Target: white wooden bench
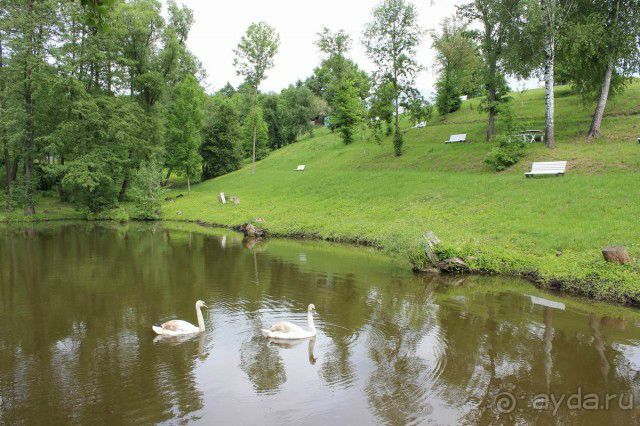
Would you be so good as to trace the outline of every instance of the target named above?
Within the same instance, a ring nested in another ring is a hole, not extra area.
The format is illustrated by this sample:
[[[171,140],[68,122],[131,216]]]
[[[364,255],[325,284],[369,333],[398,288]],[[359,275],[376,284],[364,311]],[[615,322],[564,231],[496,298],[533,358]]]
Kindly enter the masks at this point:
[[[305,169],[305,165],[298,165],[295,171],[304,171]]]
[[[525,173],[526,178],[527,177],[539,175],[555,175],[557,176],[564,175],[566,169],[567,161],[556,161],[554,162],[536,162],[532,163],[531,171]]]
[[[457,134],[455,135],[451,135],[448,141],[445,141],[445,143],[454,143],[465,142],[466,140],[467,134]]]

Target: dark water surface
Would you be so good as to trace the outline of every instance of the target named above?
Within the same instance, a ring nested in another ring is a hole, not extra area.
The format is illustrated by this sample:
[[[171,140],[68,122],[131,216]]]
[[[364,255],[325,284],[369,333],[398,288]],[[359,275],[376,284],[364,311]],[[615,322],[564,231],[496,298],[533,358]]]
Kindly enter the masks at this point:
[[[335,245],[275,240],[249,247],[235,234],[206,235],[175,225],[51,224],[28,227],[0,228],[0,424],[119,423],[314,424],[428,423],[443,424],[550,423],[627,424],[639,421],[640,405],[640,317],[636,311],[540,293],[528,284],[504,278],[471,277],[455,278],[414,276],[374,253]],[[307,304],[316,304],[318,338],[289,347],[279,346],[260,336],[259,329],[284,318],[305,325]],[[149,327],[155,323],[177,317],[196,323],[194,304],[197,299],[205,300],[206,333],[187,341],[157,340]],[[555,412],[551,401],[545,408],[539,394],[552,394],[556,401],[566,397]],[[615,395],[604,410],[606,394]]]

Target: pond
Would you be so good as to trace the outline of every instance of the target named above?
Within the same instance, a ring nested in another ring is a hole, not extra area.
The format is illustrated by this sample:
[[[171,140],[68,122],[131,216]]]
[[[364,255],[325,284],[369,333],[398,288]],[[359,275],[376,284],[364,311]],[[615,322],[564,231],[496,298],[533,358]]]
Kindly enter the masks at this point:
[[[177,224],[60,223],[0,228],[0,423],[114,423],[321,424],[371,424],[561,422],[592,424],[638,422],[640,410],[640,316],[635,310],[543,293],[515,278],[416,276],[373,251],[326,243],[272,240],[254,245],[227,231]],[[260,336],[260,329],[282,319],[305,325],[308,303],[315,303],[318,337],[286,346]],[[205,300],[205,333],[187,340],[158,339],[150,326],[175,317],[196,323],[194,304],[197,299]]]

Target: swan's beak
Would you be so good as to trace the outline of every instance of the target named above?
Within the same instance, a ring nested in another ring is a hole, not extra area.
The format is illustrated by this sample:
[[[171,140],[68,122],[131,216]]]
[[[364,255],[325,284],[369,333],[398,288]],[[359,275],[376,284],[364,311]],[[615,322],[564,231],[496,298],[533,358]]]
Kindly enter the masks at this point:
[[[203,304],[203,307],[208,308],[210,308],[205,304]]]

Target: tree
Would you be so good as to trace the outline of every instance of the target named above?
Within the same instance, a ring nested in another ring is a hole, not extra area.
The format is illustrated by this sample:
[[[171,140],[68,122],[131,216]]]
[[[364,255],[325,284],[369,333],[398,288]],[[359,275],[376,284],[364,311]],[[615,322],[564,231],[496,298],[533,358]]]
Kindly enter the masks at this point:
[[[190,194],[191,180],[199,175],[199,166],[202,161],[199,153],[202,137],[201,133],[203,125],[204,113],[204,92],[196,78],[193,76],[189,76],[176,86],[173,101],[169,106],[167,115],[166,144],[166,162],[170,170],[175,170],[184,173],[187,178],[188,191]]]
[[[496,132],[495,128],[496,118],[500,111],[504,108],[504,104],[509,101],[505,74],[510,70],[509,65],[511,42],[514,38],[514,30],[517,24],[521,23],[523,0],[473,0],[468,3],[458,7],[458,12],[460,16],[471,21],[477,21],[481,28],[477,36],[479,40],[483,62],[482,79],[485,89],[486,97],[481,109],[488,113],[488,123],[486,135],[487,142],[491,140]]]
[[[264,119],[262,107],[257,105],[250,109],[245,117],[242,128],[243,134],[243,142],[242,146],[245,158],[252,158],[252,161],[260,160],[266,157],[268,153],[268,125]]]
[[[607,67],[602,80],[599,98],[588,135],[591,138],[596,137],[600,134],[600,130],[609,93],[614,69],[618,69],[617,73],[630,75],[638,71],[640,62],[640,1],[634,0],[612,0],[614,1],[601,2],[608,6],[609,17],[607,23],[608,35],[605,39],[608,55]]]
[[[364,107],[359,98],[357,86],[354,81],[347,78],[343,78],[335,82],[338,86],[335,91],[334,108],[332,118],[334,124],[340,133],[344,143],[349,144],[353,142],[354,135],[358,125],[362,120],[364,116]]]
[[[556,43],[562,27],[567,24],[566,18],[571,9],[575,6],[574,0],[533,0],[528,2],[525,10],[524,21],[525,25],[519,26],[515,33],[514,44],[518,46],[513,61],[513,68],[518,76],[526,78],[541,69],[544,77],[545,85],[545,143],[548,148],[555,148],[555,126],[554,122],[555,106],[554,89],[555,83]]]
[[[598,99],[588,134],[589,138],[598,137],[608,98],[623,90],[625,85],[640,67],[640,50],[638,46],[640,35],[640,0],[611,0],[595,2],[584,0],[574,0],[576,4],[568,15],[567,24],[562,26],[558,39],[558,77],[563,81],[572,83],[575,89],[587,99]]]
[[[11,165],[11,158],[9,148],[9,144],[7,132],[6,112],[7,86],[7,78],[5,70],[5,57],[3,48],[7,34],[4,23],[6,13],[3,9],[0,13],[0,142],[2,145],[4,159],[6,194],[6,204],[7,210],[11,210],[13,207]]]
[[[278,99],[278,111],[281,118],[283,139],[286,144],[294,143],[300,135],[306,132],[310,132],[312,128],[311,120],[318,114],[317,103],[313,94],[308,87],[301,85],[290,85],[289,87],[282,90]]]
[[[450,73],[445,73],[436,81],[436,88],[437,90],[435,104],[440,116],[444,117],[448,114],[457,111],[462,105],[461,97],[462,93],[460,89],[460,84],[454,79],[455,77]]]
[[[443,20],[441,32],[433,35],[433,46],[436,51],[436,59],[438,66],[439,77],[436,83],[437,92],[436,105],[441,116],[456,111],[461,105],[460,95],[475,96],[481,92],[480,74],[482,65],[477,44],[473,39],[472,33],[466,26],[459,23],[455,18]]]
[[[240,119],[240,115],[234,104],[227,96],[215,95],[211,101],[207,122],[203,134],[203,139],[200,149],[200,154],[203,160],[202,173],[203,179],[209,179],[229,173],[240,168],[242,157],[241,147],[243,134]]]
[[[252,175],[255,171],[257,128],[258,123],[257,102],[257,97],[260,83],[266,78],[266,73],[274,64],[273,60],[278,50],[279,44],[279,36],[275,29],[263,22],[251,24],[242,38],[234,52],[235,56],[233,61],[237,74],[243,76],[245,80],[253,89],[253,126]]]
[[[345,57],[350,48],[351,42],[351,38],[344,30],[340,30],[333,32],[327,27],[323,27],[321,32],[317,33],[318,39],[314,42],[320,51],[328,56],[340,56]]]
[[[415,93],[402,105],[404,110],[407,112],[410,120],[414,125],[421,122],[426,122],[431,118],[432,112],[432,105],[423,97],[419,93]]]
[[[403,139],[399,128],[399,114],[400,102],[414,94],[415,77],[420,68],[415,58],[417,48],[420,42],[422,34],[417,21],[417,13],[414,5],[404,0],[384,0],[373,12],[373,19],[365,28],[363,42],[367,53],[377,68],[374,76],[378,85],[388,82],[392,84],[394,92],[394,109],[395,125],[394,140],[395,154],[398,156],[402,154]]]
[[[345,143],[351,143],[355,129],[364,116],[359,110],[361,105],[367,99],[370,88],[370,83],[368,75],[358,68],[357,64],[345,56],[349,49],[351,41],[349,36],[342,29],[334,32],[325,27],[318,35],[317,46],[324,57],[319,67],[314,70],[314,74],[306,81],[306,86],[310,88],[313,93],[324,100],[330,109],[332,115],[330,124],[332,130],[338,129],[341,133]],[[343,125],[349,127],[342,130],[338,128]]]
[[[369,100],[369,115],[375,127],[380,126],[382,121],[386,123],[386,135],[389,136],[392,134],[392,123],[394,111],[394,100],[395,92],[393,86],[390,82],[386,82],[377,86],[373,92]]]
[[[23,165],[23,195],[26,215],[35,215],[34,192],[35,188],[34,161],[37,154],[38,143],[37,101],[51,75],[46,61],[50,56],[53,40],[51,35],[57,24],[55,2],[48,0],[21,0],[7,3],[3,11],[3,33],[7,39],[7,45],[10,56],[9,66],[3,73],[3,79],[8,79],[11,83],[11,97],[14,102],[11,106],[13,118],[17,124],[13,134],[20,140],[19,149]]]
[[[278,149],[286,145],[287,143],[284,136],[284,126],[281,108],[280,107],[280,95],[276,93],[269,93],[261,96],[260,101],[263,111],[263,117],[268,127],[268,147],[273,150]]]

